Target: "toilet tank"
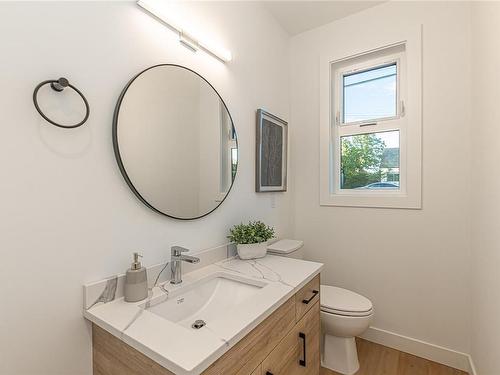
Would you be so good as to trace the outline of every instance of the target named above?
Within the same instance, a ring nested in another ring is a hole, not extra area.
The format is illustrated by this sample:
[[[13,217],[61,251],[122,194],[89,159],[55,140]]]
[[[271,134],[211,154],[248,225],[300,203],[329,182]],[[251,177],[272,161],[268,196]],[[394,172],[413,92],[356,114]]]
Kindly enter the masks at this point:
[[[303,241],[297,240],[286,239],[282,239],[275,242],[267,246],[267,253],[271,255],[281,256],[293,258],[298,259],[303,259]]]

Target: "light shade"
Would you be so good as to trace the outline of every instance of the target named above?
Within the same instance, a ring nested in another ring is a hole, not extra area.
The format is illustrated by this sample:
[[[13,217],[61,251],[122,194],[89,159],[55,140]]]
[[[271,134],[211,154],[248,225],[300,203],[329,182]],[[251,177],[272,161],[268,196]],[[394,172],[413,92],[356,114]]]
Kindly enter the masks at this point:
[[[213,42],[195,37],[188,29],[187,31],[181,21],[176,19],[166,11],[152,1],[144,0],[138,0],[137,4],[151,15],[173,31],[178,34],[180,42],[191,50],[196,51],[200,49],[224,62],[228,62],[232,60],[232,55],[230,51],[218,46]]]

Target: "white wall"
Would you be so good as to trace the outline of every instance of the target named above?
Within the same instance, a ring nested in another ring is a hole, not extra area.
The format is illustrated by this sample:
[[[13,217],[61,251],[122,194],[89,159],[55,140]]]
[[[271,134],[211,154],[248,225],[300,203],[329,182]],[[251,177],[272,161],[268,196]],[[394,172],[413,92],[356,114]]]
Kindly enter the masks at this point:
[[[255,5],[244,3],[185,3],[182,8],[186,18],[234,52],[234,62],[225,65],[203,54],[195,54],[178,44],[175,35],[130,2],[12,3],[1,2],[0,7],[0,102],[2,118],[0,128],[0,158],[2,179],[0,185],[0,258],[3,266],[0,275],[0,374],[12,375],[89,375],[91,371],[90,330],[82,316],[82,284],[111,274],[123,272],[129,265],[132,251],[142,251],[147,266],[169,258],[169,246],[177,244],[196,250],[224,243],[229,225],[252,218],[259,218],[277,227],[279,235],[289,235],[291,227],[290,193],[275,195],[276,208],[271,208],[270,195],[254,193],[254,144],[255,110],[262,106],[288,119],[288,38],[269,15]],[[217,89],[226,102],[237,128],[241,153],[237,177],[231,194],[218,210],[204,219],[191,222],[181,222],[162,217],[142,206],[125,184],[114,160],[111,137],[112,114],[118,96],[128,79],[146,67],[157,63],[176,63],[188,66],[206,77]],[[77,130],[63,130],[46,124],[35,111],[31,99],[33,88],[39,81],[65,75],[87,95],[92,111],[89,122]]]
[[[474,146],[473,154],[472,180],[474,184],[473,197],[473,237],[474,267],[473,272],[474,286],[473,293],[472,356],[479,375],[493,375],[500,374],[500,359],[499,355],[500,341],[500,243],[498,235],[500,231],[500,174],[498,165],[500,145],[500,75],[499,71],[500,61],[500,51],[498,41],[500,33],[500,2],[474,3],[472,10],[472,48],[473,86],[472,96],[473,114],[471,123]]]
[[[470,111],[470,4],[457,2],[389,2],[294,37],[291,42],[291,95],[292,162],[294,166],[295,216],[295,236],[305,240],[306,257],[326,263],[321,281],[354,290],[368,296],[375,305],[375,327],[460,351],[469,353],[470,299],[470,152],[471,148],[469,127]],[[362,39],[379,28],[423,24],[423,210],[328,207],[319,207],[319,62],[321,53]]]

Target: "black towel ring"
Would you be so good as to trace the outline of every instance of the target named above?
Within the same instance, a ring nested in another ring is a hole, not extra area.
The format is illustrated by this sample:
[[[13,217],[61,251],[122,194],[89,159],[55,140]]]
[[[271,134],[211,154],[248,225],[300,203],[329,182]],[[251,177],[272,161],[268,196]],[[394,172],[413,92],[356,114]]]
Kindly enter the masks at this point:
[[[57,80],[47,80],[42,82],[35,87],[33,94],[33,99],[34,105],[39,114],[47,121],[52,124],[58,127],[63,128],[76,128],[84,124],[88,120],[90,113],[90,108],[86,98],[85,97],[82,92],[72,85],[69,82],[66,78],[61,77]],[[72,125],[65,125],[59,124],[49,118],[43,113],[38,104],[37,95],[40,88],[48,83],[54,91],[61,92],[67,87],[69,87],[79,94],[83,101],[85,105],[86,109],[86,113],[84,119],[80,122],[76,124]]]

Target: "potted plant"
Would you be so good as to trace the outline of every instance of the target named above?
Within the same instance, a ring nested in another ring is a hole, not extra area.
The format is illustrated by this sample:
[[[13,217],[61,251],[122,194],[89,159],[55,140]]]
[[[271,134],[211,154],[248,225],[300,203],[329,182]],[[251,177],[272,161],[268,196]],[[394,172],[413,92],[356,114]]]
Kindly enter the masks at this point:
[[[234,225],[230,230],[230,234],[227,239],[237,244],[237,250],[238,254],[241,259],[250,259],[261,258],[265,256],[267,252],[267,241],[274,237],[274,228],[268,226],[260,221],[251,221],[247,224]]]

